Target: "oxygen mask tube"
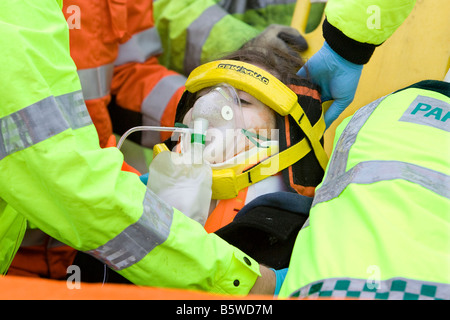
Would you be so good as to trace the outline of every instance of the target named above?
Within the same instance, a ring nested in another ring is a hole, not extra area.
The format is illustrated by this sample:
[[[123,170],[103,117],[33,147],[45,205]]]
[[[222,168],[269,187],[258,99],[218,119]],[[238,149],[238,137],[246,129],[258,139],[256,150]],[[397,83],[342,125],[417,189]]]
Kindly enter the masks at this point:
[[[124,142],[129,135],[137,131],[148,131],[165,132],[182,133],[186,134],[190,134],[194,131],[193,130],[192,128],[180,127],[169,127],[149,126],[138,126],[132,128],[128,130],[122,135],[117,144],[117,148],[120,150]]]

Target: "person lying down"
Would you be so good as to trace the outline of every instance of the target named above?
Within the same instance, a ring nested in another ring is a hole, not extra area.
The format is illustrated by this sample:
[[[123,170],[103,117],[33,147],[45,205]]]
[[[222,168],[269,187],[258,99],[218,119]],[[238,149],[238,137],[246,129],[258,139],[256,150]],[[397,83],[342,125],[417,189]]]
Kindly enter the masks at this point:
[[[189,129],[189,134],[175,135],[163,145],[162,152],[156,152],[149,169],[148,187],[169,204],[203,225],[208,232],[214,232],[253,257],[259,262],[275,268],[287,267],[295,237],[308,216],[315,188],[322,179],[327,160],[323,147],[323,136],[325,125],[323,120],[319,89],[306,80],[298,77],[296,73],[303,64],[301,59],[274,49],[244,48],[216,61],[209,62],[193,70],[186,83],[186,90],[178,105],[175,120],[178,126]]]
[[[288,266],[296,237],[308,217],[315,188],[322,180],[327,159],[323,146],[323,134],[325,130],[319,88],[295,74],[304,63],[299,57],[286,54],[276,49],[244,48],[215,61],[200,66],[191,73],[186,83],[186,90],[177,107],[175,121],[187,134],[176,135],[154,148],[154,158],[150,165],[148,179],[140,177],[154,193],[171,205],[203,225],[207,232],[215,234],[243,251],[261,264],[279,270]],[[74,263],[81,268],[84,282],[130,282],[94,258],[79,251]]]

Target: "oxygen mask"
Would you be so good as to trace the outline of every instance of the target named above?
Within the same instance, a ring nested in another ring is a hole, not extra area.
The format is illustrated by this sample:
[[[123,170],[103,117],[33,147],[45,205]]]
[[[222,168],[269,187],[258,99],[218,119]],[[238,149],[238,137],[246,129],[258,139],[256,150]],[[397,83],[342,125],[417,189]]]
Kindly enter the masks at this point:
[[[199,95],[192,108],[185,115],[183,123],[193,130],[194,124],[197,120],[207,121],[208,125],[205,137],[205,146],[203,152],[203,159],[207,161],[211,164],[221,163],[233,157],[244,150],[245,144],[245,135],[241,134],[245,126],[239,97],[236,91],[231,85],[224,84],[200,90]],[[187,140],[181,144],[185,147],[190,145]]]

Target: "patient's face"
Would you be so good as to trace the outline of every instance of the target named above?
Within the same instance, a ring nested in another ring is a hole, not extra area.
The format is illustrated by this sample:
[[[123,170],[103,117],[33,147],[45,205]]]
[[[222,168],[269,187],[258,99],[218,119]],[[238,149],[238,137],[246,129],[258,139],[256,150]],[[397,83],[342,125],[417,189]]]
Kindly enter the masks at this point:
[[[199,113],[197,110],[201,109],[201,117],[206,118],[209,122],[209,126],[206,135],[206,144],[204,154],[205,159],[214,164],[221,163],[232,158],[236,155],[255,147],[254,141],[259,139],[254,135],[266,138],[271,139],[271,134],[276,127],[276,120],[274,111],[255,97],[246,92],[239,90],[234,91],[235,98],[224,102],[223,97],[220,93],[207,88],[198,92],[196,101],[193,108],[186,114],[183,122],[187,124],[194,113],[194,117]],[[242,131],[242,128],[253,134],[253,143],[248,137],[248,133]]]
[[[245,125],[247,130],[266,137],[270,139],[271,130],[276,128],[276,120],[274,111],[255,97],[243,91],[237,90],[242,108],[243,117],[245,122]]]

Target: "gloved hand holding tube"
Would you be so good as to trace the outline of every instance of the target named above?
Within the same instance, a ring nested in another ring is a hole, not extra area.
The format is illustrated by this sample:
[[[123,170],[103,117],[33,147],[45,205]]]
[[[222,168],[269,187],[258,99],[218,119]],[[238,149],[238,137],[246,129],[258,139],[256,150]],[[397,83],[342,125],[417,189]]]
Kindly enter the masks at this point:
[[[208,121],[204,119],[196,119],[193,123],[193,128],[145,126],[134,127],[129,130],[122,136],[117,145],[119,150],[128,135],[136,131],[169,131],[181,133],[191,140],[191,146],[182,153],[167,151],[160,152],[152,161],[149,168],[149,173],[140,176],[141,181],[151,190],[164,201],[168,204],[177,209],[187,216],[204,225],[208,216],[212,190],[212,170],[208,163],[203,160],[203,152],[205,141],[205,136],[208,125]]]
[[[191,108],[184,117],[183,124],[187,127],[177,129],[183,134],[174,152],[168,150],[160,152],[156,155],[150,164],[148,175],[141,176],[141,180],[158,196],[168,204],[177,209],[187,216],[204,225],[209,215],[212,193],[212,168],[222,165],[228,166],[238,161],[235,156],[244,151],[250,142],[244,121],[238,94],[234,88],[226,84],[221,84],[203,90]],[[165,128],[153,127],[146,127],[146,130],[160,130]],[[175,132],[177,128],[166,128]]]
[[[168,151],[164,151],[158,154],[150,164],[147,187],[151,190],[163,200],[189,217],[204,225],[208,216],[212,190],[212,170],[208,163],[203,160],[203,151],[205,144],[205,136],[208,125],[208,121],[204,119],[196,119],[193,123],[193,131],[190,136],[191,138],[191,147],[186,152],[180,153]]]
[[[345,59],[335,52],[325,41],[321,49],[311,57],[299,71],[297,74],[305,78],[311,79],[313,83],[318,84],[321,88],[322,102],[330,100],[335,100],[325,114],[325,121],[327,129],[354,99],[355,94],[362,71],[363,65],[353,63]]]

